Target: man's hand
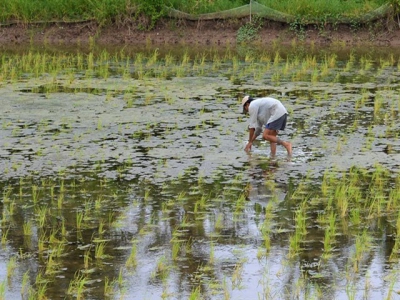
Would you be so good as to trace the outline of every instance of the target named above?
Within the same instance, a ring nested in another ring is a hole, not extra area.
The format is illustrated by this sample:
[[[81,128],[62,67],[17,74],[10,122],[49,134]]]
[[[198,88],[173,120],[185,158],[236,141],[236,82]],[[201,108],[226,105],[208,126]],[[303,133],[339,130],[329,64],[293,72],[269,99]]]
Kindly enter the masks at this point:
[[[255,133],[255,128],[249,128],[249,137],[248,142],[244,150],[247,152],[251,151],[252,143],[255,139],[256,138]]]
[[[251,151],[252,143],[253,142],[248,142],[244,150],[247,152]]]

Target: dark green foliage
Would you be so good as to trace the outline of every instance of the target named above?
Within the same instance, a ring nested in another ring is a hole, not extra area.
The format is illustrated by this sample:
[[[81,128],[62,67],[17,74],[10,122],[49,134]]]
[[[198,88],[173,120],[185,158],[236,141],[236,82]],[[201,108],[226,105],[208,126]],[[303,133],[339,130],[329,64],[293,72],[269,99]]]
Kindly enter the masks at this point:
[[[300,40],[304,40],[306,36],[306,26],[301,18],[297,18],[291,23],[290,24],[290,30],[294,32]]]
[[[153,28],[157,20],[164,16],[166,7],[176,9],[186,13],[197,15],[205,13],[213,13],[237,8],[250,3],[250,0],[0,0],[0,22],[6,23],[11,21],[26,22],[42,22],[58,20],[69,21],[78,21],[94,19],[101,25],[120,22],[124,24],[128,21],[134,20],[139,24],[139,28],[147,30]],[[313,24],[325,24],[332,21],[331,16],[353,18],[370,12],[386,3],[390,3],[393,8],[395,15],[399,12],[400,0],[373,0],[369,1],[337,0],[328,1],[320,0],[311,1],[307,0],[258,0],[259,3],[280,12],[307,19],[321,21]],[[246,40],[254,38],[258,29],[257,24],[248,24],[239,30],[238,35],[239,40]],[[301,22],[296,21],[290,26],[298,33],[302,32]]]
[[[237,33],[237,41],[238,43],[249,42],[253,40],[257,37],[258,31],[261,29],[262,25],[262,19],[254,15],[252,21],[240,27]]]
[[[133,0],[133,1],[136,5],[136,9],[135,14],[137,19],[138,18],[142,16],[144,17],[146,21],[141,23],[140,25],[141,29],[152,29],[154,26],[157,20],[163,16],[164,14],[165,1],[163,0]]]

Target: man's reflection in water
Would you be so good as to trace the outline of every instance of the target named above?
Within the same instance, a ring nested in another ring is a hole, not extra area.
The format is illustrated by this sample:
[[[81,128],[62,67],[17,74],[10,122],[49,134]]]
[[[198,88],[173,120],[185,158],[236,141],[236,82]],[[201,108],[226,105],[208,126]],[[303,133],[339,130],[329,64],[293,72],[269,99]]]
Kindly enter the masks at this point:
[[[286,193],[286,185],[276,182],[275,178],[275,174],[279,167],[279,161],[275,159],[270,159],[270,158],[251,156],[253,157],[249,157],[249,181],[247,187],[247,200],[252,202],[257,203],[263,206],[267,205],[269,201],[273,199],[280,201],[284,200]]]

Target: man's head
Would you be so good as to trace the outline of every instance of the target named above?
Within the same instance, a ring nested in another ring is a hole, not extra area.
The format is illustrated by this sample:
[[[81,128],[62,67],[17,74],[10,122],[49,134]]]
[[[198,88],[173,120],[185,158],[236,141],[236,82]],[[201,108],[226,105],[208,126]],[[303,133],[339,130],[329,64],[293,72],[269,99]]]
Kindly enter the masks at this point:
[[[248,112],[248,108],[250,104],[250,103],[253,99],[253,98],[247,95],[248,96],[243,97],[242,102],[242,106],[243,110],[242,113],[244,114]]]

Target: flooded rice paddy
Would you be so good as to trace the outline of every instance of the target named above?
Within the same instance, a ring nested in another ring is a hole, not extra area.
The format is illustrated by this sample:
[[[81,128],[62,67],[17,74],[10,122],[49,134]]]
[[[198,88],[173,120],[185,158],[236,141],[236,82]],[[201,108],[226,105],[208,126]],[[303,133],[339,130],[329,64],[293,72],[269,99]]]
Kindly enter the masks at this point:
[[[54,53],[33,50],[20,53],[2,52],[0,64],[1,125],[0,132],[1,209],[0,238],[0,299],[395,299],[400,294],[400,213],[400,180],[398,176],[400,161],[399,123],[400,55],[392,52],[349,52],[339,55],[333,51],[312,53],[297,51],[283,53],[276,49],[259,51],[250,49],[240,52],[231,50],[176,53],[155,49],[150,51],[114,52],[101,51]],[[239,113],[239,103],[244,94],[278,97],[290,112],[288,127],[280,136],[293,142],[293,157],[288,161],[284,148],[278,148],[277,157],[271,159],[266,142],[258,141],[249,155],[243,151],[247,137],[247,118]]]

